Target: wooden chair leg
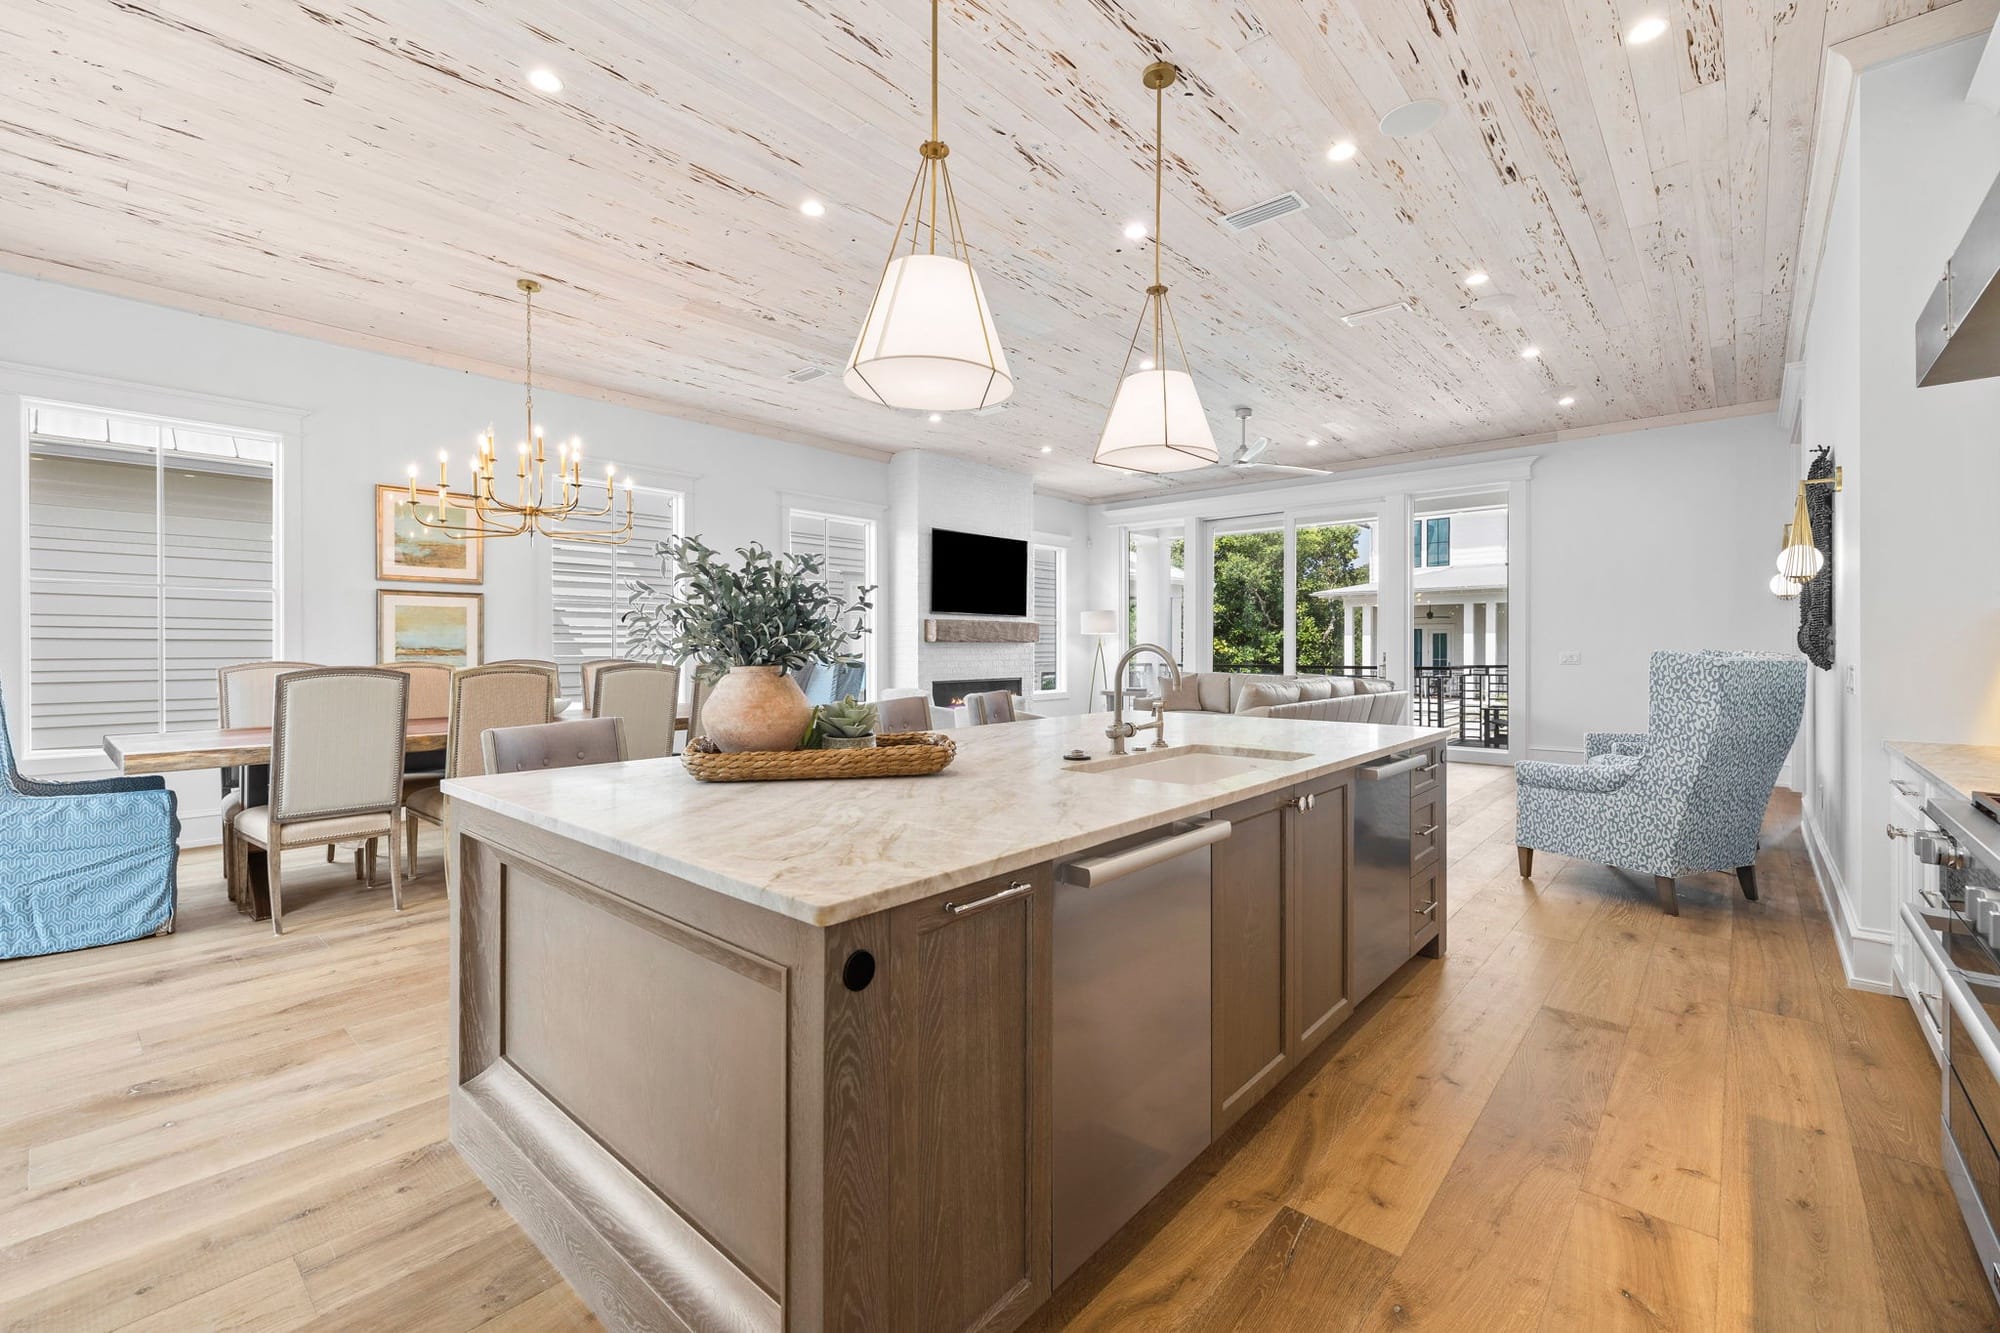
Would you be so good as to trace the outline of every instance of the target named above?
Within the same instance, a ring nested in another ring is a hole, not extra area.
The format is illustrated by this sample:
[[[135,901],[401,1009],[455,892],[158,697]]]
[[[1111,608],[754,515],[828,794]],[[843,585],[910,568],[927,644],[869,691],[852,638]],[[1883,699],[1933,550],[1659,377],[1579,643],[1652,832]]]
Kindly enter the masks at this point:
[[[407,866],[406,873],[413,878],[417,875],[417,862],[419,843],[419,821],[415,815],[405,811],[403,815],[407,856]]]
[[[1670,876],[1655,876],[1655,883],[1661,907],[1666,914],[1679,916],[1675,879]]]
[[[1517,855],[1519,875],[1522,878],[1531,878],[1534,854],[1534,849],[1523,846],[1517,846]]]
[[[278,836],[274,833],[266,852],[267,879],[274,935],[283,935],[282,919],[281,857],[278,847]]]
[[[1753,864],[1737,868],[1735,873],[1739,881],[1739,885],[1745,899],[1752,901],[1758,901],[1758,891],[1756,879],[1756,868]]]
[[[393,910],[402,911],[401,892],[402,875],[401,870],[401,863],[392,826],[390,841],[389,868]]]
[[[366,885],[371,888],[376,887],[378,872],[378,857],[379,839],[370,838],[365,841],[363,851]]]
[[[326,845],[326,859],[328,864],[332,864],[336,862],[337,856],[337,845],[330,843]]]

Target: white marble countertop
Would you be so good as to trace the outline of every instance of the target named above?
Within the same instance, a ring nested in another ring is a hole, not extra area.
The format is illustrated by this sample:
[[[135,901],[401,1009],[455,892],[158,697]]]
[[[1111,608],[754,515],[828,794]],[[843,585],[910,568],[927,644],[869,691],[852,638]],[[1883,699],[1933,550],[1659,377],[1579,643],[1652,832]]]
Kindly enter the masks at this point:
[[[932,777],[772,783],[698,783],[677,758],[449,780],[443,786],[448,796],[816,926],[850,920],[1021,867],[1078,853],[1101,843],[1446,738],[1441,729],[1190,713],[1168,714],[1168,736],[1175,746],[1200,743],[1305,752],[1309,756],[1199,785],[1146,781],[1132,774],[1078,772],[1060,757],[1071,748],[1108,756],[1108,712],[955,730],[956,760]]]
[[[1974,791],[2000,791],[2000,746],[1904,742],[1888,742],[1884,748],[1891,754],[1901,757],[1934,780],[1954,790],[1963,799],[1969,801]]]

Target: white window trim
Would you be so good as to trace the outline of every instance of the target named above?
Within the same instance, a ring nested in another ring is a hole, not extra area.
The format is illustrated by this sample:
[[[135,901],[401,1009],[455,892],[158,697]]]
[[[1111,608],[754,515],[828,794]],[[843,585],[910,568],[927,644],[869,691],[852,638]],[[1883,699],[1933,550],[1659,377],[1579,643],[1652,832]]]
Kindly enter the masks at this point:
[[[781,491],[779,498],[779,549],[790,555],[793,519],[799,516],[856,524],[866,527],[864,586],[874,587],[861,653],[866,690],[870,697],[880,698],[886,683],[881,673],[883,638],[881,628],[886,590],[882,573],[882,536],[888,509],[884,506],[838,498]]]
[[[1038,537],[1030,541],[1030,616],[1039,622],[1040,616],[1032,595],[1035,587],[1034,564],[1036,553],[1043,550],[1052,551],[1057,559],[1055,579],[1056,603],[1054,620],[1055,640],[1056,688],[1046,691],[1039,688],[1040,672],[1031,669],[1030,698],[1047,701],[1068,699],[1071,673],[1065,624],[1070,614],[1067,582],[1069,575],[1070,551],[1066,542],[1045,539]]]
[[[179,390],[0,360],[0,461],[11,455],[14,466],[18,541],[0,544],[0,619],[17,625],[15,651],[0,656],[0,673],[5,679],[18,735],[32,739],[28,719],[31,652],[29,599],[26,592],[29,567],[29,412],[34,405],[148,417],[170,423],[273,437],[279,442],[274,467],[274,640],[278,657],[302,658],[305,635],[303,580],[296,576],[304,561],[303,487],[292,483],[301,471],[305,409]],[[111,772],[112,764],[99,750],[22,751],[15,758],[28,776],[57,777]]]

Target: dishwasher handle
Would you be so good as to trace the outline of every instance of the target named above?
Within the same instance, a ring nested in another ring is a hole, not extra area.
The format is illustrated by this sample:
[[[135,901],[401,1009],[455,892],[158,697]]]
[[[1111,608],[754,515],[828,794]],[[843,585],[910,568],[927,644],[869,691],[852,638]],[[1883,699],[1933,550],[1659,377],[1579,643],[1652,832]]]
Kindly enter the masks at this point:
[[[1378,781],[1426,768],[1429,764],[1429,754],[1419,753],[1377,764],[1363,766],[1358,770],[1361,780]]]
[[[1225,820],[1211,820],[1176,834],[1121,851],[1070,863],[1063,872],[1066,882],[1087,887],[1103,885],[1195,850],[1215,844],[1232,836],[1232,824]]]

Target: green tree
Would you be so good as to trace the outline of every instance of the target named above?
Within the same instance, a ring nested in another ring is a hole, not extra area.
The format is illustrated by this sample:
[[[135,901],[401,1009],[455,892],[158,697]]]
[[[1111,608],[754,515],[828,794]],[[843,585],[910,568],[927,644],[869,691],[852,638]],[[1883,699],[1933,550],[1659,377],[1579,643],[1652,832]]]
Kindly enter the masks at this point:
[[[1278,671],[1283,661],[1284,548],[1282,531],[1224,534],[1216,538],[1214,552],[1214,613],[1212,659],[1216,670]],[[1311,594],[1326,588],[1354,586],[1367,581],[1368,569],[1360,563],[1360,527],[1346,524],[1298,528],[1296,532],[1298,564],[1296,611],[1298,668],[1302,671],[1327,670],[1342,656],[1337,648],[1351,631],[1343,606]],[[1346,659],[1356,657],[1351,644]]]

